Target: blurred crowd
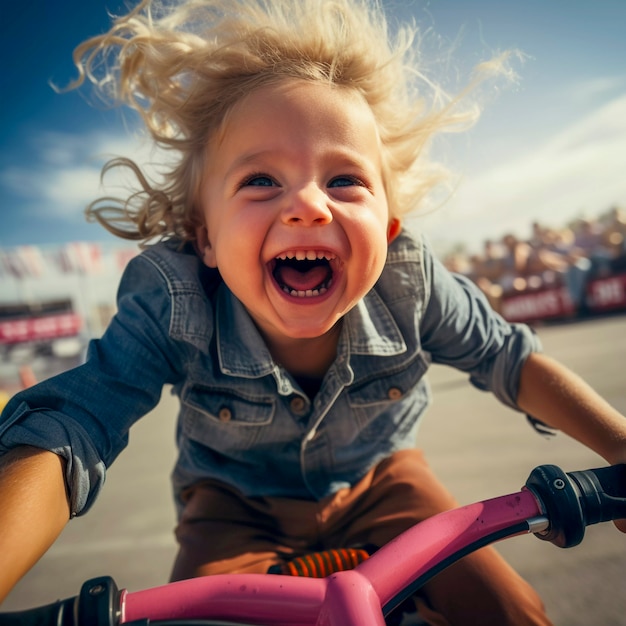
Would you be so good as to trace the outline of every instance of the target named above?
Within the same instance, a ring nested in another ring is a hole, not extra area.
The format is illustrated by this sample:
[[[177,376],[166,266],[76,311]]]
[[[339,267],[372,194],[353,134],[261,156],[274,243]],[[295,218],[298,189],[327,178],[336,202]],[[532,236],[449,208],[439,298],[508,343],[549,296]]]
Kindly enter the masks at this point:
[[[538,222],[532,223],[528,239],[523,239],[507,233],[499,240],[485,240],[482,253],[472,255],[459,251],[446,255],[444,263],[448,269],[466,276],[475,282],[486,295],[495,310],[501,310],[502,300],[510,295],[556,287],[566,287],[574,305],[579,311],[585,308],[585,288],[589,280],[626,271],[626,211],[618,207],[614,207],[605,214],[592,219],[579,219],[570,224],[558,228],[548,227]]]

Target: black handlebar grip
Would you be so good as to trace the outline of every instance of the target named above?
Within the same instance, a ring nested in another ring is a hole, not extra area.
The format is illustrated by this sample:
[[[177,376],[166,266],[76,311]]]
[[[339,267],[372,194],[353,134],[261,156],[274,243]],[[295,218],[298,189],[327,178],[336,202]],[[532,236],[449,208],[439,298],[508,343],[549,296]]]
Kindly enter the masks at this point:
[[[577,485],[581,495],[586,524],[589,525],[619,519],[626,519],[626,463],[607,467],[582,471],[571,472],[567,474]]]
[[[120,601],[120,593],[113,579],[105,576],[88,580],[83,584],[79,595],[44,606],[16,612],[0,613],[0,626],[115,626],[119,623]]]
[[[76,598],[70,598],[65,600],[61,600],[51,604],[26,610],[2,613],[0,613],[0,626],[74,626],[74,609]]]
[[[622,464],[603,468],[566,473],[555,465],[545,465],[535,468],[526,482],[526,487],[534,493],[549,521],[549,529],[535,535],[541,539],[549,541],[560,547],[566,548],[578,545],[583,539],[586,526],[617,519],[626,518],[626,465]]]

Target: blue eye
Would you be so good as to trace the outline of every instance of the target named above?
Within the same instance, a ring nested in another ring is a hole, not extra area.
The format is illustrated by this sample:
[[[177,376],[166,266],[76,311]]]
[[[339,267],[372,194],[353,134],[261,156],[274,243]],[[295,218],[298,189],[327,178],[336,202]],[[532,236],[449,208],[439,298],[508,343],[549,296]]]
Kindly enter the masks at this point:
[[[254,175],[246,179],[243,186],[251,186],[270,187],[275,185],[274,181],[268,176],[259,174],[260,175]]]
[[[350,176],[340,176],[335,178],[330,181],[328,186],[332,188],[341,187],[358,186],[363,184],[359,180],[354,177]]]

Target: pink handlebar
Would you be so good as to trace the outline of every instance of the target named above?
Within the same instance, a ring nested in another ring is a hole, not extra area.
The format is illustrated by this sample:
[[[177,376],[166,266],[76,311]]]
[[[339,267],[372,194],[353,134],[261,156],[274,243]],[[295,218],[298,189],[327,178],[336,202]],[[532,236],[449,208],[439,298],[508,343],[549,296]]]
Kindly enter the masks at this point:
[[[188,580],[142,591],[122,593],[121,623],[148,618],[155,620],[211,619],[272,626],[385,626],[382,608],[400,592],[427,571],[466,548],[511,528],[508,536],[531,532],[527,521],[542,515],[534,494],[527,490],[461,507],[430,518],[408,530],[352,570],[339,572],[323,579],[261,574],[226,574]]]
[[[371,558],[359,565],[357,569],[371,581],[383,606],[388,603],[400,590],[462,549],[498,532],[542,514],[535,496],[530,492],[525,490],[518,493],[499,497],[461,507],[424,520],[384,546]],[[528,525],[522,530],[512,534],[523,534],[529,532]]]
[[[287,625],[300,624],[315,624],[326,593],[326,579],[314,579],[262,574],[227,574],[186,580],[134,593],[126,592],[122,599],[122,624],[147,617],[153,620],[194,619],[209,619],[237,620],[243,623]]]

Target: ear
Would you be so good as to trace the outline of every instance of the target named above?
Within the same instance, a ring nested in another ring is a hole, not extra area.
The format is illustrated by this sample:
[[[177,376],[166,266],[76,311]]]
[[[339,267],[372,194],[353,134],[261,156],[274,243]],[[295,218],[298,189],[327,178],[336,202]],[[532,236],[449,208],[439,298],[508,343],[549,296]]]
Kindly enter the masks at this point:
[[[211,268],[216,268],[217,264],[214,251],[209,240],[206,226],[201,226],[196,228],[196,247],[199,255],[205,265]]]
[[[388,244],[391,244],[395,238],[399,235],[402,229],[401,221],[397,218],[392,218],[389,222],[387,229],[387,238]]]

